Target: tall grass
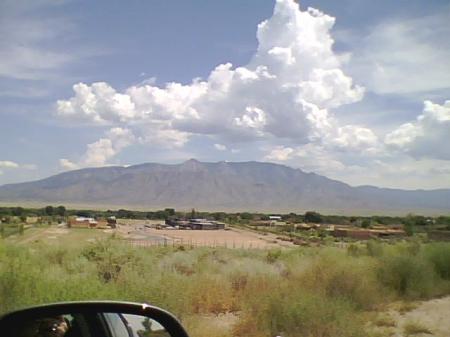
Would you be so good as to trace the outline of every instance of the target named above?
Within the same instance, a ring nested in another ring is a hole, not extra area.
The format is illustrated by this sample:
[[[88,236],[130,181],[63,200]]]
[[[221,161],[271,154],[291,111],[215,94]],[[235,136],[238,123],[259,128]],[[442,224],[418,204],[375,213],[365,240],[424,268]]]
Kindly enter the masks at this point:
[[[348,254],[346,250],[335,248],[302,248],[282,251],[236,250],[201,248],[190,249],[166,247],[134,248],[112,239],[77,246],[48,246],[38,243],[27,246],[16,246],[0,240],[0,313],[33,304],[72,300],[95,299],[109,299],[148,302],[172,311],[200,336],[201,324],[211,316],[232,315],[236,320],[227,332],[209,323],[207,330],[209,336],[309,336],[313,337],[342,336],[364,336],[362,313],[394,299],[424,298],[449,293],[450,244],[413,245],[409,244],[386,245],[375,243],[358,247],[358,254]]]

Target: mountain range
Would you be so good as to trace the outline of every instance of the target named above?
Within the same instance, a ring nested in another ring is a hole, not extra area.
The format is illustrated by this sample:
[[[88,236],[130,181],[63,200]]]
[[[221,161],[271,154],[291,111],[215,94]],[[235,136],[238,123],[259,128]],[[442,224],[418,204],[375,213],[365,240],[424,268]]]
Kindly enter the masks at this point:
[[[313,210],[339,214],[346,213],[421,213],[446,214],[450,213],[450,189],[426,190],[408,190],[379,188],[371,186],[360,186],[356,187],[313,173],[309,173],[282,165],[262,162],[228,162],[206,163],[192,159],[180,164],[169,164],[148,163],[126,167],[115,166],[88,168],[61,173],[42,180],[0,186],[0,202],[13,203],[31,203],[77,205],[96,207],[104,206],[153,209],[171,207],[178,209],[191,209],[225,211],[301,212],[307,210]]]

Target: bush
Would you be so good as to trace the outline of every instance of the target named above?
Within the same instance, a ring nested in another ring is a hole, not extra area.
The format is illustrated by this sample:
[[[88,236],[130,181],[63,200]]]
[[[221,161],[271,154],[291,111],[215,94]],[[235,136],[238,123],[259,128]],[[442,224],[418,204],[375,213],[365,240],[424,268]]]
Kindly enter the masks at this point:
[[[343,299],[349,303],[360,309],[370,309],[379,303],[380,299],[379,294],[381,290],[378,284],[375,275],[375,265],[370,259],[364,258],[345,258],[339,255],[327,255],[323,256],[319,256],[304,273],[300,276],[299,281],[304,287],[315,292],[319,292],[330,298]]]
[[[269,263],[273,263],[277,261],[281,255],[281,250],[277,249],[279,250],[269,250],[266,256],[266,261]]]
[[[421,324],[416,322],[407,322],[404,326],[404,330],[405,336],[409,336],[419,334],[432,334],[432,331],[431,331],[427,328]]]
[[[370,256],[375,257],[381,257],[383,254],[383,245],[373,240],[371,240],[366,243],[367,254]]]
[[[350,336],[355,337],[364,335],[362,327],[362,321],[355,317],[353,309],[351,305],[343,300],[327,298],[320,294],[302,291],[292,291],[292,289],[283,289],[278,292],[268,293],[266,299],[260,298],[256,306],[244,314],[244,318],[237,324],[234,330],[234,336],[276,336],[280,335],[284,337],[304,336],[319,337],[331,337],[338,336],[343,337]]]
[[[436,276],[433,268],[431,264],[420,256],[402,255],[392,255],[384,257],[381,262],[378,275],[380,280],[383,285],[392,290],[398,295],[402,297],[413,298],[420,298],[430,296],[436,293],[434,288],[436,281]]]
[[[436,272],[442,279],[446,280],[450,280],[450,244],[446,243],[433,243],[425,246],[424,253],[426,259],[432,263]]]
[[[356,257],[360,255],[361,255],[361,251],[358,245],[353,243],[352,243],[348,245],[347,249],[347,253],[349,256]]]

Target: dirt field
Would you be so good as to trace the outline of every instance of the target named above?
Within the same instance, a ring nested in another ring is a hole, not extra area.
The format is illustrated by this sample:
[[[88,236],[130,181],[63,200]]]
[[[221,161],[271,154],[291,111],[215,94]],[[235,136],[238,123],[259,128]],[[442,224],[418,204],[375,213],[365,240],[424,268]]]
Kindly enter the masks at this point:
[[[399,337],[408,336],[406,329],[408,325],[414,325],[429,331],[416,333],[409,335],[416,337],[450,337],[450,296],[446,297],[410,304],[410,310],[402,313],[400,308],[404,307],[405,304],[393,303],[388,311],[382,314],[387,318],[386,323],[390,320],[393,324],[385,324],[393,326],[378,326],[373,329],[378,331],[383,335],[395,337]]]
[[[82,242],[87,242],[108,237],[113,233],[113,230],[107,229],[87,229],[73,228],[69,229],[64,227],[50,226],[52,227],[36,228],[31,228],[26,230],[23,236],[15,235],[8,238],[9,241],[20,244],[28,244],[40,242],[44,242],[47,244],[53,244],[75,246]]]
[[[220,230],[159,230],[151,228],[145,228],[133,226],[120,226],[119,230],[126,239],[130,240],[134,244],[139,246],[166,245],[178,244],[196,246],[220,247],[233,248],[257,248],[264,249],[269,248],[292,247],[292,243],[278,240],[274,234],[263,235],[248,231],[238,229]]]
[[[239,248],[255,248],[262,249],[288,247],[293,247],[292,243],[275,239],[277,237],[272,234],[264,235],[249,231],[234,228],[227,230],[159,230],[152,228],[144,227],[146,223],[140,222],[137,224],[133,223],[125,225],[119,225],[117,229],[89,229],[69,228],[53,226],[42,228],[31,228],[26,230],[23,236],[14,235],[9,238],[10,241],[22,244],[28,244],[38,242],[45,242],[49,244],[59,244],[76,245],[81,242],[92,241],[98,239],[107,237],[114,232],[134,245],[143,247],[148,246],[182,245],[214,247]]]

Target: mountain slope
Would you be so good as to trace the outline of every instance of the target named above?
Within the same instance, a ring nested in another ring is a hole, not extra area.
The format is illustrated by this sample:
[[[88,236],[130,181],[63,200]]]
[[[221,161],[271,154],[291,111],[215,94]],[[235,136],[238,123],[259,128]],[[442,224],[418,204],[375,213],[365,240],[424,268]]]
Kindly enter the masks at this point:
[[[336,211],[414,211],[425,210],[450,212],[450,190],[446,189],[429,191],[408,191],[392,189],[383,189],[369,186],[355,187],[318,175],[276,164],[256,162],[245,162],[233,163],[229,162],[205,163],[194,160],[190,160],[178,165],[167,165],[152,163],[123,167],[90,168],[62,173],[39,181],[0,186],[0,201],[9,202],[39,202],[94,205],[114,205],[155,208],[160,207],[192,208],[218,210],[298,211],[310,209]]]

